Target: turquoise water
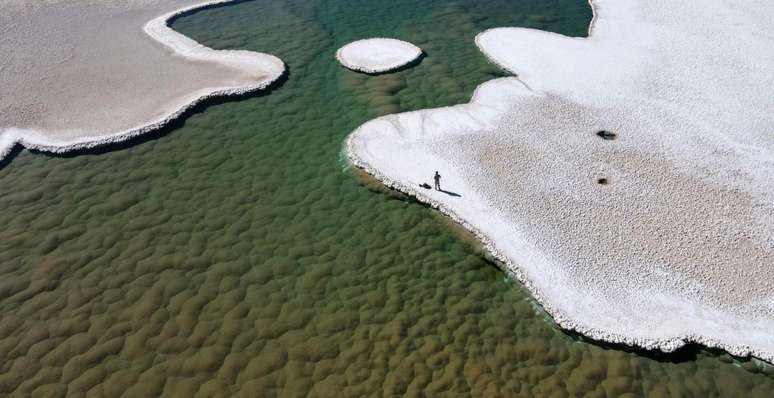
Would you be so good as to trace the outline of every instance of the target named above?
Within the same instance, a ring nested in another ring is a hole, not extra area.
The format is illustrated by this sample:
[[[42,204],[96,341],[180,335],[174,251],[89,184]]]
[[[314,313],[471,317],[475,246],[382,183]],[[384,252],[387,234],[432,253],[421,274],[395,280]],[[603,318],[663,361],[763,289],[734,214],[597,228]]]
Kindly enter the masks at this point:
[[[472,37],[483,29],[498,26],[524,26],[584,36],[591,14],[584,1],[254,1],[203,11],[175,21],[174,28],[214,48],[236,48],[269,52],[285,60],[290,71],[287,81],[267,94],[208,107],[164,134],[119,150],[59,157],[21,152],[0,173],[0,276],[0,395],[182,396],[360,396],[367,395],[584,396],[772,396],[774,380],[751,363],[692,348],[675,355],[649,355],[595,345],[559,331],[522,288],[485,259],[477,244],[443,217],[348,170],[341,157],[342,142],[357,125],[382,114],[466,102],[477,84],[502,75],[475,48]],[[344,70],[334,60],[335,49],[350,41],[371,36],[389,36],[411,41],[428,53],[418,66],[398,73],[372,77]]]

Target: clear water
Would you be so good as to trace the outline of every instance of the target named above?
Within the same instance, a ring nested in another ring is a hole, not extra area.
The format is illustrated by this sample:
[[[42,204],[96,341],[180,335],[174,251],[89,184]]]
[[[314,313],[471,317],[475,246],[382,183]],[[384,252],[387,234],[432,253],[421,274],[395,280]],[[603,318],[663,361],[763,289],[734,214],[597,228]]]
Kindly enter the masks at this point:
[[[501,75],[478,52],[472,42],[475,33],[493,26],[525,26],[584,36],[591,15],[584,0],[537,1],[428,0],[276,1],[258,0],[200,12],[176,21],[174,28],[212,47],[260,50],[280,56],[289,66],[289,80],[269,94],[207,107],[165,134],[118,150],[59,157],[22,152],[0,171],[0,379],[0,395],[29,396],[321,396],[404,395],[545,396],[772,396],[774,379],[749,362],[737,362],[725,355],[690,348],[676,355],[648,355],[603,347],[560,332],[535,304],[526,291],[485,260],[477,244],[435,212],[383,190],[346,169],[340,154],[346,134],[368,119],[388,113],[466,102],[477,84]],[[344,70],[334,60],[335,49],[349,41],[372,36],[396,37],[413,42],[428,52],[420,65],[400,73],[371,77]]]

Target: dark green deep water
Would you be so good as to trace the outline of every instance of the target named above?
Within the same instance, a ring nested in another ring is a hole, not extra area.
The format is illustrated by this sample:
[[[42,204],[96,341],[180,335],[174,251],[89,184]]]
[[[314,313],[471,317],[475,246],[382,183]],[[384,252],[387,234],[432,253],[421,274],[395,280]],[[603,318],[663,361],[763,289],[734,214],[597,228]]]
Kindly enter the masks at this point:
[[[585,396],[773,396],[774,378],[722,354],[692,348],[668,357],[600,347],[559,331],[520,286],[484,260],[478,247],[433,211],[384,191],[347,170],[341,155],[343,139],[359,124],[383,114],[466,102],[477,84],[501,75],[474,47],[473,35],[492,26],[528,26],[578,36],[585,35],[591,14],[584,0],[273,1],[259,0],[204,11],[177,20],[173,28],[211,47],[264,51],[281,57],[290,68],[287,82],[267,94],[207,107],[164,135],[117,150],[60,158],[22,152],[0,171],[0,391],[0,395],[176,396],[361,396],[366,395]],[[418,66],[398,73],[373,77],[346,71],[335,62],[334,50],[351,40],[384,35],[412,41],[428,54]]]

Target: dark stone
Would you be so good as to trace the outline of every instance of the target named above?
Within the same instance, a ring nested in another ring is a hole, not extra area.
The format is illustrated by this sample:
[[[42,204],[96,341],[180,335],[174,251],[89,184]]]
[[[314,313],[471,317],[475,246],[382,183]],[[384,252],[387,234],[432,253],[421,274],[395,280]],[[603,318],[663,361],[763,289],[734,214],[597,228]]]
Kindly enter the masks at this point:
[[[596,135],[605,140],[615,140],[617,136],[616,134],[610,131],[605,130],[601,130],[596,133]]]

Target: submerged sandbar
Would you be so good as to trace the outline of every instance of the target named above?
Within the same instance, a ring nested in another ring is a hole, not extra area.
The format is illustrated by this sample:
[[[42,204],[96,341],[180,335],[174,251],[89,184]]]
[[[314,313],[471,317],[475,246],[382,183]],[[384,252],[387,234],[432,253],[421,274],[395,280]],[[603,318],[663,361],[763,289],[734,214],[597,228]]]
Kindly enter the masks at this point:
[[[232,1],[177,0],[162,2],[142,0],[128,1],[64,1],[32,2],[21,0],[12,0],[4,3],[0,21],[0,54],[0,88],[4,94],[0,98],[0,159],[17,143],[32,148],[55,152],[60,152],[122,140],[160,127],[200,100],[211,96],[240,94],[264,88],[284,74],[284,63],[272,55],[247,51],[213,50],[168,28],[168,21],[178,15],[204,7],[228,3]]]
[[[771,2],[740,3],[714,0],[701,7],[671,1],[592,1],[595,15],[588,38],[574,38],[530,29],[504,28],[485,31],[475,42],[491,61],[518,76],[493,80],[479,87],[469,104],[381,117],[363,125],[350,136],[347,147],[351,161],[387,184],[432,204],[467,227],[522,281],[561,326],[601,340],[672,352],[690,341],[721,348],[740,356],[752,355],[772,362],[774,355],[774,229],[774,127],[772,85],[774,31],[768,23],[774,15]],[[419,188],[419,183],[430,182],[434,169],[443,174],[442,187],[460,196]]]

